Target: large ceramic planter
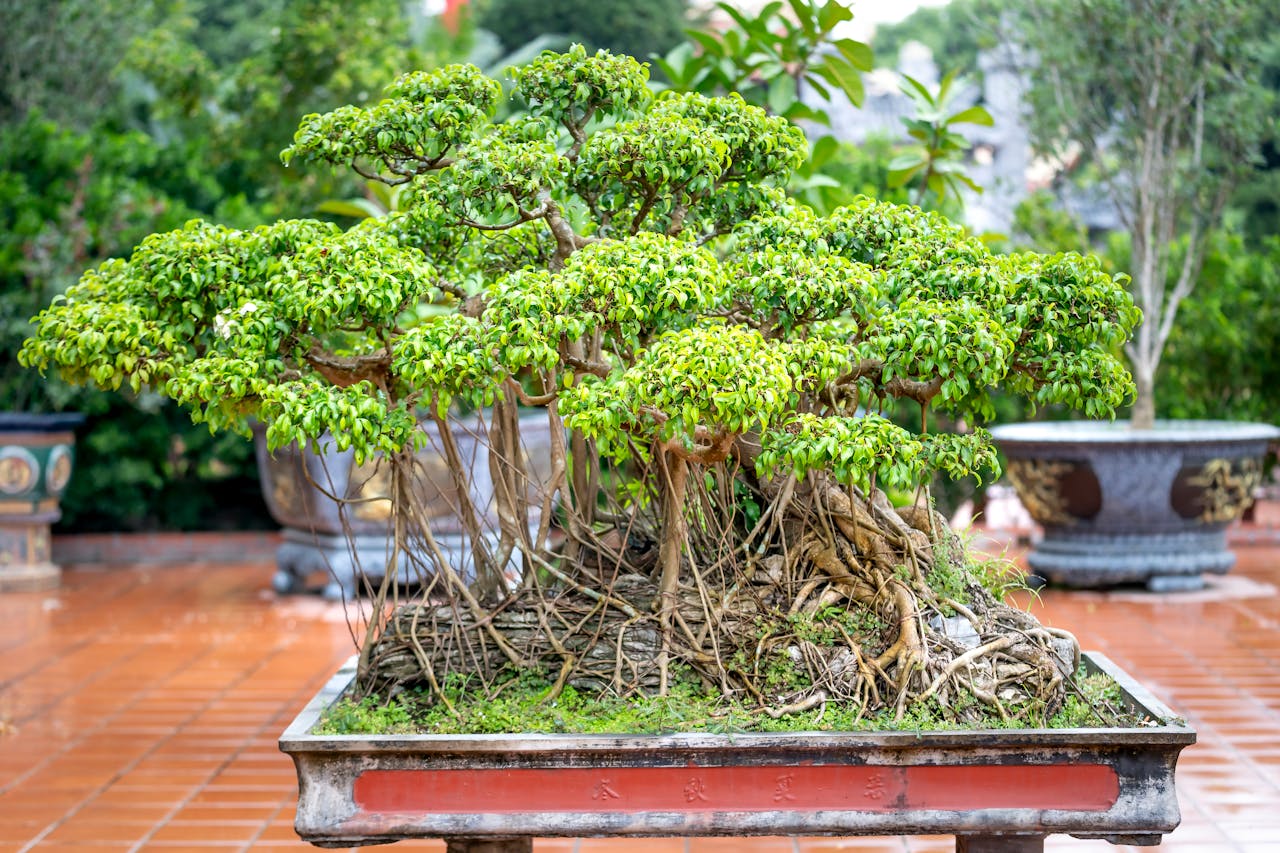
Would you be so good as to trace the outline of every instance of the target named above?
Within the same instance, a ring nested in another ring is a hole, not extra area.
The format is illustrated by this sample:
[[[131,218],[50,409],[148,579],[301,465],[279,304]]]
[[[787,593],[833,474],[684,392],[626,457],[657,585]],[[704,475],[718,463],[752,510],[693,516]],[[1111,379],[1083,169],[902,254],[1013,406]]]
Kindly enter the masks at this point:
[[[1280,438],[1280,429],[1265,425],[1210,421],[1161,421],[1151,430],[1132,430],[1126,422],[1087,422],[1012,423],[991,430],[1007,461],[1006,472],[1032,517],[1044,528],[1044,536],[1027,558],[1032,570],[1050,581],[1074,587],[1096,587],[1139,582],[1154,591],[1200,588],[1204,574],[1226,573],[1236,560],[1227,547],[1225,530],[1249,505],[1261,478],[1263,457],[1270,443]]]
[[[358,593],[363,578],[379,579],[385,576],[393,539],[390,521],[390,469],[376,461],[356,465],[353,450],[338,451],[331,440],[321,440],[319,448],[293,446],[270,453],[265,442],[265,426],[254,425],[259,478],[270,514],[283,528],[283,540],[277,551],[277,570],[272,584],[279,593],[299,592],[314,573],[327,573],[326,597],[350,598]],[[427,507],[432,535],[453,566],[466,574],[472,562],[470,539],[457,517],[457,492],[442,451],[438,428],[430,421],[421,425],[428,439],[418,455],[422,477],[416,482],[420,497]],[[488,449],[478,417],[453,423],[453,437],[467,470],[472,504],[482,509],[485,530],[497,530]],[[536,469],[550,458],[550,431],[545,413],[537,413],[520,420],[528,463]],[[430,564],[423,554],[405,563]],[[402,569],[401,580],[409,582],[408,569]]]
[[[70,480],[74,461],[74,428],[84,420],[80,414],[52,414],[0,413],[0,592],[41,590],[58,587],[60,580],[60,568],[50,560],[51,525],[60,518],[59,501]]]
[[[355,663],[349,663],[291,724],[279,744],[295,760],[300,786],[296,831],[305,840],[323,847],[342,847],[415,838],[446,838],[455,853],[528,850],[527,839],[538,837],[954,834],[961,851],[1040,851],[1046,834],[1062,833],[1129,844],[1155,844],[1181,820],[1173,783],[1178,753],[1196,740],[1194,731],[1173,719],[1172,712],[1102,656],[1089,654],[1085,665],[1115,676],[1133,706],[1160,723],[1140,728],[847,733],[699,734],[636,736],[510,735],[327,736],[310,733],[322,712],[352,684]]]

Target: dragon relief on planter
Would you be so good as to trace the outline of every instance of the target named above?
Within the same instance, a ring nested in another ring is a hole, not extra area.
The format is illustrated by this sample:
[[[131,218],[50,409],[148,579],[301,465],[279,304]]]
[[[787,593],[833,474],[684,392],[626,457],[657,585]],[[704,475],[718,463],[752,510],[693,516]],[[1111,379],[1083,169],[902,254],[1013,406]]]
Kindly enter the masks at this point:
[[[301,494],[295,481],[284,466],[276,462],[273,457],[272,465],[277,468],[276,475],[271,479],[273,484],[271,498],[280,513],[288,517],[293,517],[305,511],[305,507],[301,504]]]
[[[1175,482],[1172,500],[1175,511],[1185,518],[1193,518],[1206,523],[1225,523],[1238,519],[1253,502],[1253,494],[1262,482],[1262,466],[1260,460],[1253,458],[1230,459],[1226,458],[1213,458],[1198,466],[1187,466],[1179,474]]]
[[[1006,473],[1022,502],[1035,521],[1043,525],[1068,526],[1076,524],[1079,520],[1092,518],[1101,509],[1101,493],[1099,484],[1087,462],[1034,459],[1009,459],[1006,468]]]
[[[359,484],[355,491],[353,513],[359,520],[386,522],[390,520],[392,513],[392,507],[390,497],[392,487],[390,466],[381,464],[376,460],[353,468],[351,475],[351,484]]]

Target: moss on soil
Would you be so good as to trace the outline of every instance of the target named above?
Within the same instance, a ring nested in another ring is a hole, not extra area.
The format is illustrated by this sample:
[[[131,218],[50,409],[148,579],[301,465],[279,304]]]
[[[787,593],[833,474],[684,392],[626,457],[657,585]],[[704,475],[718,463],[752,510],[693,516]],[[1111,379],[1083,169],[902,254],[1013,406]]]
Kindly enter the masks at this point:
[[[441,703],[430,704],[428,692],[408,691],[385,702],[376,696],[340,700],[324,714],[315,734],[481,734],[485,733],[650,734],[699,731],[713,733],[826,731],[953,730],[973,727],[950,722],[948,712],[932,700],[908,709],[903,719],[896,722],[890,712],[869,716],[861,714],[856,706],[829,703],[824,707],[775,719],[709,692],[690,680],[679,682],[667,697],[593,697],[567,687],[553,700],[547,700],[552,684],[538,675],[522,674],[508,680],[496,699],[487,701],[468,693],[460,679],[445,689],[455,709],[452,713]],[[1063,708],[1046,721],[1028,713],[1003,719],[993,713],[985,715],[983,728],[1076,728],[1155,725],[1159,722],[1128,710],[1118,685],[1106,675],[1087,674],[1081,668]]]

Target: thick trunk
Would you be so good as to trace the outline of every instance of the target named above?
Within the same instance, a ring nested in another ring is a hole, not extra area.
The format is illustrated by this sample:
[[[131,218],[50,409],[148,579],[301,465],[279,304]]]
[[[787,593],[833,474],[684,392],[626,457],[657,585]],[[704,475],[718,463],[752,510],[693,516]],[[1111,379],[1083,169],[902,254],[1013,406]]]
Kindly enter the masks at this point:
[[[660,680],[660,694],[666,695],[668,687],[668,670],[673,637],[673,615],[677,603],[681,558],[686,535],[684,512],[689,462],[676,454],[660,452],[659,459],[665,470],[663,498],[663,520],[659,561],[661,572],[657,605],[659,610],[662,642],[659,658]]]
[[[687,488],[688,462],[673,454],[663,454],[667,477],[663,497],[663,523],[659,563],[661,567],[660,596],[674,595],[679,579],[680,563],[685,537],[684,507]]]

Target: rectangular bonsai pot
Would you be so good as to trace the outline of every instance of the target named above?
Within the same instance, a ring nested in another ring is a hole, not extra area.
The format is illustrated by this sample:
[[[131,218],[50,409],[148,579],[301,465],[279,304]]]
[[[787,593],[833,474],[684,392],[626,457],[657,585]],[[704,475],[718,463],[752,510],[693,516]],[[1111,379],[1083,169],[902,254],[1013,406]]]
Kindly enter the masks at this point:
[[[1193,729],[1170,721],[1174,713],[1101,654],[1089,653],[1085,665],[1116,678],[1133,707],[1160,724],[1134,728],[913,731],[838,733],[614,735],[312,735],[321,712],[340,697],[354,678],[353,658],[293,721],[279,742],[296,763],[300,786],[296,830],[304,840],[326,848],[427,837],[453,839],[457,850],[499,839],[543,837],[952,834],[990,844],[960,841],[960,849],[1038,850],[1045,834],[1062,833],[1123,843],[1153,844],[1180,823],[1173,776],[1179,752],[1196,741]]]

